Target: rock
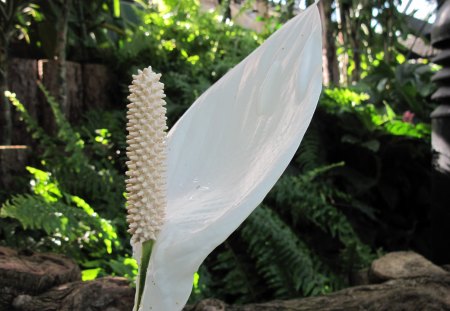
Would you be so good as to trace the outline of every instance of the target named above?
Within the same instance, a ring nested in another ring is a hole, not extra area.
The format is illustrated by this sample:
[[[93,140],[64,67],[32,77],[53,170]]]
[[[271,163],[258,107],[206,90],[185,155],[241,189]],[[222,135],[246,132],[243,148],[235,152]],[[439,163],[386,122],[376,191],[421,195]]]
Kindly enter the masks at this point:
[[[443,311],[450,310],[450,273],[446,275],[414,278],[410,279],[395,279],[382,284],[367,285],[354,287],[323,296],[279,301],[274,301],[265,303],[242,305],[224,305],[224,309],[216,309],[219,304],[218,300],[206,300],[190,308],[186,308],[185,311],[207,311],[211,310],[236,311],[354,311]]]
[[[186,306],[183,311],[344,311],[395,311],[399,310],[418,311],[450,311],[450,273],[434,265],[421,256],[411,252],[399,252],[386,255],[373,263],[370,274],[377,276],[377,281],[391,279],[385,283],[356,286],[323,296],[285,300],[243,305],[228,305],[217,299],[206,299],[193,306]],[[64,284],[63,279],[68,279],[65,273],[60,273],[61,278],[51,277],[58,285],[37,294],[35,287],[41,286],[40,291],[49,286],[48,277],[54,275],[54,271],[64,270],[68,262],[74,263],[63,256],[48,254],[20,254],[13,250],[0,247],[0,310],[37,311],[131,311],[134,303],[134,290],[125,278],[107,277],[88,282],[68,281]],[[26,268],[24,263],[30,263],[27,277],[20,275],[21,270]],[[2,301],[9,301],[9,305],[1,304]],[[26,284],[28,279],[32,282],[33,286]],[[16,287],[5,285],[19,283]],[[17,272],[8,274],[7,269]],[[16,262],[5,258],[15,258]],[[33,261],[29,258],[41,258]],[[34,279],[41,279],[41,284]],[[79,269],[76,276],[79,280]],[[19,295],[17,287],[21,288]],[[361,275],[367,274],[364,270]]]
[[[215,299],[206,299],[198,303],[193,307],[186,307],[184,310],[190,309],[188,310],[192,311],[225,311],[226,309],[226,304],[223,302],[219,300]]]
[[[435,265],[417,253],[405,251],[401,251],[399,252],[393,252],[373,261],[369,273],[370,279],[372,283],[382,282],[388,280],[403,278],[411,278],[425,276],[440,276],[448,274],[445,270]]]
[[[8,310],[7,307],[11,305],[13,298],[22,293],[33,294],[39,294],[55,286],[69,282],[76,281],[81,279],[81,273],[76,263],[71,259],[63,255],[47,253],[19,252],[10,248],[0,247],[0,294],[0,310]]]
[[[134,302],[134,289],[130,287],[128,279],[117,277],[105,277],[93,281],[83,282],[73,282],[58,286],[38,296],[22,295],[17,296],[13,301],[13,305],[16,310],[25,311],[95,311],[132,311]]]
[[[386,283],[351,287],[328,295],[323,296],[245,305],[227,305],[220,301],[214,300],[205,300],[192,307],[186,307],[184,311],[208,311],[212,310],[229,311],[315,311],[361,311],[389,311],[404,310],[413,311],[434,310],[438,311],[450,310],[450,273],[432,263],[420,255],[413,252],[394,252],[386,255],[374,261],[369,271],[363,270],[354,273],[352,277],[355,284],[366,284],[370,281],[378,283],[383,282]]]

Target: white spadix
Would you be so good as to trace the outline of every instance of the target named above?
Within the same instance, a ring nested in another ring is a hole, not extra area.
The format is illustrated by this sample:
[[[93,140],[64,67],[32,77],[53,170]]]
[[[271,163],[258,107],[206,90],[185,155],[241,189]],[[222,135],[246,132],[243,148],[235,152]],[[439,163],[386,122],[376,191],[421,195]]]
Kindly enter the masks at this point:
[[[166,201],[166,129],[166,112],[163,88],[163,84],[159,82],[160,74],[155,74],[149,67],[133,76],[133,84],[129,87],[131,94],[128,98],[129,100],[127,116],[128,121],[127,125],[128,137],[127,157],[129,158],[127,175],[127,203],[129,231],[132,235],[131,244],[141,243],[150,240],[155,240],[164,220]]]
[[[290,21],[274,34],[268,40],[209,89],[196,101],[171,130],[167,137],[167,192],[164,222],[159,232],[153,230],[156,238],[147,270],[140,311],[174,311],[182,309],[191,292],[193,275],[207,255],[230,235],[249,215],[263,199],[284,171],[297,150],[314,112],[321,91],[322,63],[321,24],[317,5],[315,4]],[[133,238],[133,246],[137,260],[141,258],[143,237]],[[153,215],[134,211],[130,217]],[[137,235],[138,228],[131,231]],[[150,149],[144,155],[152,154]],[[139,144],[147,143],[136,140]]]

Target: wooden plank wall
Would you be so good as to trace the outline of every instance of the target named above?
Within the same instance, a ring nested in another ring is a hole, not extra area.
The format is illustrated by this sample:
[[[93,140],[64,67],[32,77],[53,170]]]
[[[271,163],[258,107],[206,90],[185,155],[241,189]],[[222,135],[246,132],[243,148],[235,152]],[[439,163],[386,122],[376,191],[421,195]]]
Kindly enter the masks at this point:
[[[118,90],[114,83],[115,80],[107,67],[97,64],[83,64],[72,62],[67,62],[67,75],[68,103],[64,110],[65,115],[72,124],[76,124],[82,119],[83,113],[93,108],[101,109],[105,109],[113,106],[114,90]],[[51,95],[56,96],[57,92],[57,70],[55,62],[50,60],[35,60],[14,58],[10,61],[8,86],[10,91],[16,93],[18,99],[27,109],[30,114],[37,119],[39,124],[51,133],[54,131],[54,123],[52,114],[49,106],[37,86],[36,81],[40,79]],[[18,115],[13,108],[13,130],[12,145],[27,145],[32,144],[31,138],[26,132],[25,128]]]
[[[49,105],[37,85],[36,81],[40,80],[47,89],[55,97],[57,93],[57,68],[55,62],[50,60],[37,60],[13,58],[10,62],[8,70],[8,90],[14,92],[19,100],[26,108],[31,116],[37,120],[39,125],[51,134],[55,133],[55,123]],[[83,64],[72,62],[67,62],[67,73],[68,103],[63,112],[72,125],[80,122],[84,113],[90,109],[107,109],[113,107],[114,94],[118,88],[111,72],[106,66],[95,64]],[[25,167],[31,158],[29,156],[36,144],[27,131],[17,112],[13,107],[12,112],[13,125],[12,146],[0,146],[0,187],[4,189],[13,185],[15,176],[25,173]],[[2,124],[0,124],[0,133],[2,130]]]

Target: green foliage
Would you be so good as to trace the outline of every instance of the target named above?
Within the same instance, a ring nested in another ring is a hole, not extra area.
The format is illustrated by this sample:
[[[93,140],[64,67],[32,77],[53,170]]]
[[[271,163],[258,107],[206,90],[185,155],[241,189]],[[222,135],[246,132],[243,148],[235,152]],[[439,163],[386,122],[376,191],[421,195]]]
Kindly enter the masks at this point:
[[[94,0],[90,1],[71,1],[69,8],[67,39],[67,47],[69,60],[86,61],[99,60],[107,54],[111,55],[120,43],[121,39],[125,36],[125,24],[124,20],[120,18],[121,14],[121,1],[117,0]],[[27,58],[43,57],[51,59],[55,56],[56,47],[58,42],[58,20],[61,18],[64,6],[64,1],[58,0],[34,0],[30,1],[20,1],[29,4],[25,10],[32,13],[26,24],[22,27],[27,39]],[[25,42],[19,40],[18,44],[25,44]]]
[[[240,303],[245,302],[250,299],[256,302],[260,296],[261,298],[264,291],[262,286],[258,286],[258,278],[252,262],[249,259],[245,249],[239,252],[236,246],[232,248],[232,242],[229,238],[222,246],[216,256],[209,256],[205,264],[201,266],[199,273],[200,279],[204,278],[205,273],[208,277],[207,288],[212,290],[215,296],[221,297],[228,301],[234,301]],[[240,237],[236,232],[234,236]],[[210,273],[208,269],[212,270]]]
[[[56,124],[58,129],[56,137],[49,137],[46,133],[41,141],[45,147],[42,156],[43,164],[51,169],[52,173],[60,183],[61,188],[70,193],[95,200],[96,210],[111,219],[118,216],[117,210],[123,209],[125,199],[123,195],[124,191],[124,176],[116,169],[113,158],[104,157],[116,146],[107,144],[107,137],[102,137],[108,135],[108,131],[97,129],[86,138],[90,140],[88,145],[79,133],[73,129],[63,115],[53,97],[40,85],[41,89],[46,97],[54,115]],[[113,116],[103,122],[114,119],[117,124],[122,124],[121,136],[118,138],[124,155],[124,123]],[[88,158],[87,153],[97,154],[99,156]],[[114,219],[124,226],[125,220]],[[89,129],[85,128],[84,133]]]
[[[84,145],[84,141],[81,139],[80,134],[74,131],[60,109],[59,105],[53,97],[48,92],[41,83],[38,82],[38,86],[44,95],[52,111],[57,128],[57,133],[56,138],[65,144],[63,152],[70,156],[66,158],[64,165],[70,169],[74,169],[76,173],[80,173],[82,167],[89,166],[88,159],[83,152]],[[56,150],[58,147],[54,144],[50,144],[51,148],[43,157],[53,157],[53,161],[60,161],[54,156],[58,156]],[[48,137],[45,137],[46,141],[49,141]],[[29,120],[30,118],[24,120]]]
[[[130,35],[118,51],[118,63],[117,68],[120,77],[125,77],[121,82],[125,88],[130,84],[132,74],[141,69],[150,65],[157,72],[163,72],[162,81],[165,85],[169,125],[173,125],[182,114],[195,100],[200,94],[258,46],[262,39],[255,33],[234,25],[219,22],[220,18],[217,12],[201,12],[197,4],[193,1],[176,2],[177,4],[166,2],[158,8],[150,5],[140,7],[134,7],[134,15],[143,23],[130,27]]]
[[[300,170],[304,172],[308,172],[318,167],[325,165],[326,161],[326,149],[322,147],[322,140],[320,131],[318,126],[314,122],[309,126],[308,130],[303,138],[302,142],[295,158],[295,164]]]
[[[251,257],[254,261],[258,272],[267,285],[273,292],[273,296],[279,298],[290,298],[298,296],[316,295],[321,293],[330,292],[330,287],[328,278],[324,272],[325,268],[320,265],[321,261],[290,227],[280,219],[278,215],[266,207],[262,206],[256,210],[242,229],[242,238],[248,245],[248,251]]]
[[[368,94],[338,88],[325,90],[312,125],[319,128],[322,148],[325,148],[326,160],[334,162],[344,161],[346,165],[335,170],[335,184],[353,198],[353,203],[363,214],[352,215],[353,223],[360,234],[376,248],[381,246],[387,250],[410,248],[416,249],[427,255],[430,251],[425,242],[428,238],[426,229],[429,225],[430,185],[427,181],[429,180],[431,157],[429,144],[430,136],[430,124],[405,119],[396,113],[398,106],[392,106],[385,102],[381,105],[376,104]],[[348,210],[345,214],[350,215]]]
[[[16,99],[14,94],[8,93],[8,97],[17,110],[31,132],[40,145],[42,169],[28,167],[28,171],[34,176],[30,183],[34,194],[23,194],[14,196],[2,206],[1,213],[6,225],[2,233],[7,244],[14,245],[13,236],[17,234],[29,236],[24,243],[17,246],[46,251],[62,251],[76,259],[88,271],[83,273],[83,278],[88,279],[96,275],[120,273],[131,278],[137,273],[137,266],[130,257],[126,230],[124,202],[124,177],[120,170],[124,164],[119,165],[107,154],[121,152],[115,148],[119,145],[124,148],[124,135],[120,129],[121,135],[117,134],[118,128],[124,128],[122,115],[111,112],[107,118],[100,118],[93,111],[89,120],[79,133],[66,120],[54,98],[50,96],[43,86],[39,85],[51,108],[57,128],[56,135],[52,136],[46,133],[30,116],[22,104]],[[105,125],[114,125],[110,131],[104,128],[93,130],[96,117],[102,120]],[[119,135],[117,144],[113,140],[112,133]],[[20,228],[10,219],[14,219],[20,223]],[[81,131],[86,137],[82,139]]]
[[[5,95],[18,112],[22,121],[26,124],[28,130],[32,135],[33,139],[42,141],[46,143],[50,143],[50,138],[41,127],[40,127],[35,119],[33,119],[27,111],[24,105],[17,99],[16,94],[6,91]]]
[[[14,38],[15,36],[20,35],[24,36],[25,40],[29,41],[27,25],[31,16],[35,13],[36,6],[32,4],[30,0],[11,0],[7,1],[0,1],[0,10],[1,14],[0,25],[0,42],[3,48],[10,44],[10,40]],[[2,68],[6,64],[1,64],[0,68]],[[3,53],[7,51],[2,51]],[[3,71],[1,74],[3,75]]]
[[[395,67],[405,59],[405,47],[399,43],[399,38],[406,39],[409,34],[416,36],[424,36],[411,28],[406,15],[398,10],[402,0],[387,0],[375,1],[365,0],[359,1],[337,0],[329,2],[328,14],[324,16],[327,20],[327,25],[328,40],[336,40],[332,43],[337,46],[336,53],[340,63],[341,82],[345,85],[351,85],[360,81],[360,79],[372,74],[372,70],[384,62],[390,66]],[[334,16],[339,16],[338,20]]]
[[[372,102],[376,105],[381,105],[387,102],[397,111],[402,113],[408,110],[414,113],[416,118],[423,122],[429,122],[429,116],[431,112],[436,106],[430,100],[431,94],[435,91],[436,87],[431,81],[431,77],[435,71],[430,64],[414,61],[406,61],[394,67],[382,61],[370,71],[367,77],[361,81],[360,86],[367,90]]]
[[[317,177],[335,168],[344,166],[344,162],[338,164],[317,168],[307,172],[299,176],[285,176],[280,180],[272,191],[275,202],[275,206],[292,225],[301,227],[305,224],[312,224],[325,233],[329,235],[330,238],[338,240],[340,245],[340,257],[337,262],[341,270],[347,272],[364,267],[373,259],[373,255],[369,247],[361,242],[357,234],[354,230],[346,215],[339,208],[339,206],[347,206],[355,209],[351,212],[362,212],[358,209],[358,205],[352,202],[352,197],[335,188],[329,179],[322,179],[316,180]]]
[[[14,196],[3,205],[0,211],[0,216],[13,218],[18,220],[26,230],[43,230],[47,235],[45,239],[39,242],[42,248],[51,249],[55,248],[81,261],[79,249],[85,249],[89,252],[91,257],[97,257],[101,258],[107,254],[111,254],[114,247],[118,247],[117,232],[110,222],[102,218],[81,198],[62,192],[55,181],[51,179],[51,174],[28,166],[28,170],[35,178],[31,181],[34,195],[27,194]]]
[[[124,110],[90,110],[84,114],[84,119],[82,123],[77,129],[83,139],[87,142],[85,148],[93,161],[100,162],[102,167],[107,167],[112,170],[111,165],[120,172],[124,172],[126,169],[125,165],[126,159],[126,133],[125,129],[126,123],[126,115]]]
[[[359,133],[376,132],[393,134],[391,135],[421,138],[429,137],[431,132],[430,125],[423,123],[416,123],[402,121],[402,116],[397,115],[390,105],[385,101],[381,102],[383,106],[379,107],[367,101],[371,98],[367,93],[358,93],[345,88],[325,89],[321,104],[328,112],[339,116],[342,125],[351,130],[357,127],[361,127],[365,130]],[[368,149],[373,148],[377,149],[378,144],[368,141],[363,143]],[[350,142],[357,142],[358,138],[348,136],[344,139]]]

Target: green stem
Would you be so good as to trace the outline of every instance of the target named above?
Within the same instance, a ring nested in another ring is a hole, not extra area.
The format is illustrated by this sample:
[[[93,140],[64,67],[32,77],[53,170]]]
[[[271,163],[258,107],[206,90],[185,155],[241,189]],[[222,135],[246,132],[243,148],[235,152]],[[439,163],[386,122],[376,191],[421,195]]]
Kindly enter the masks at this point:
[[[140,267],[139,276],[138,293],[137,306],[136,310],[138,310],[140,305],[143,292],[145,284],[147,270],[149,265],[150,258],[154,242],[153,240],[150,240],[143,242],[142,249],[141,263]]]

